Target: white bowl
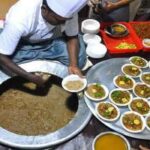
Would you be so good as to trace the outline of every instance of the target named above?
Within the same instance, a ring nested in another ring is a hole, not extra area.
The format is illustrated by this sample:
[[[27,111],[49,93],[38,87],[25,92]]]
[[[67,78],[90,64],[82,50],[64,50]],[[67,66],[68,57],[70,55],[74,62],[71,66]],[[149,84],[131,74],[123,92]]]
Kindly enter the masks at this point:
[[[139,56],[134,56],[129,58],[130,63],[140,68],[147,68],[148,66],[148,61],[145,59]],[[133,62],[132,63],[132,59],[135,59],[133,58],[137,58],[141,59],[146,63],[145,66],[140,66],[136,64]]]
[[[147,124],[147,120],[150,119],[150,114],[145,117],[145,123],[146,127],[150,132],[150,128]]]
[[[146,99],[137,97],[135,99],[134,97],[128,106],[129,110],[134,111],[138,113],[143,116],[147,116],[149,114],[150,110],[150,109],[149,109],[148,113],[144,114],[142,114],[139,112],[132,109],[131,104],[135,101],[139,99],[141,99],[146,103],[147,103],[150,108],[150,105],[149,103]],[[142,106],[141,106],[142,108],[144,107]],[[140,105],[140,104],[139,103],[139,105]]]
[[[119,136],[122,140],[123,138],[124,143],[125,142],[127,149],[128,150],[132,149],[131,148],[129,141],[122,135],[116,132],[106,131],[108,132],[103,132],[96,136],[93,141],[92,146],[92,150],[96,150],[95,147],[95,146],[97,139],[98,139],[106,135],[110,135],[111,134],[117,136]],[[109,147],[109,142],[112,143],[116,142],[113,140],[113,141],[108,139],[107,143],[108,141],[107,145],[108,144]],[[112,147],[110,148],[114,150],[114,147]]]
[[[128,28],[124,25],[120,23],[113,23],[113,24],[106,26],[104,30],[105,32],[105,33],[114,38],[119,38],[127,36],[129,33],[129,32]],[[120,30],[121,28],[122,30],[121,32]],[[118,29],[119,27],[119,30],[116,30]]]
[[[104,85],[100,84],[100,86],[104,89],[105,93],[105,96],[101,98],[96,98],[92,97],[88,94],[86,90],[85,91],[84,93],[87,98],[89,98],[89,99],[97,102],[102,100],[106,99],[109,93],[108,88]],[[91,85],[96,85],[98,83],[91,83],[86,86],[89,87]]]
[[[128,90],[132,90],[135,84],[135,80],[128,76],[124,75],[118,75],[113,78],[113,82],[115,86],[121,89]],[[116,83],[117,78],[121,76],[122,78],[122,76],[126,78],[131,80],[133,83],[133,87],[129,88],[124,88],[120,86]]]
[[[121,71],[126,75],[130,77],[135,78],[140,77],[141,73],[142,75],[142,70],[136,66],[132,64],[125,64],[121,67]],[[138,69],[140,73],[137,75],[133,75],[127,74],[124,70],[125,66],[126,68],[127,66],[131,66]]]
[[[146,83],[142,78],[143,75],[150,75],[150,72],[145,72],[141,74],[140,78],[141,82],[142,82],[148,85],[149,87],[150,85],[150,84]]]
[[[86,52],[89,57],[94,58],[100,58],[104,57],[107,51],[107,49],[105,45],[101,43],[97,43],[93,44],[89,43],[86,49]]]
[[[100,28],[100,24],[97,20],[91,19],[87,19],[83,21],[82,20],[81,27],[81,31],[84,33],[97,34],[99,32]]]
[[[118,106],[126,106],[131,102],[133,97],[131,93],[128,91],[118,88],[117,89],[113,89],[109,94],[109,98],[111,101],[113,103]],[[118,103],[113,100],[111,96],[113,92],[115,92],[116,91],[120,91],[127,92],[129,96],[130,97],[128,102],[124,103]]]
[[[85,78],[81,78],[77,75],[72,74],[67,76],[63,79],[62,83],[62,87],[67,91],[75,93],[73,92],[79,92],[83,90],[86,86],[87,84],[87,80]],[[84,85],[80,88],[76,90],[72,89],[68,89],[66,86],[66,85],[68,82],[69,81],[81,81],[83,84]]]
[[[145,128],[145,121],[143,116],[136,112],[132,111],[129,111],[125,112],[125,113],[121,115],[120,120],[122,127],[127,131],[133,133],[138,133],[142,132]],[[123,123],[123,118],[126,114],[127,116],[129,114],[134,114],[139,117],[140,117],[140,119],[142,122],[142,128],[138,130],[132,130],[126,127]]]
[[[150,48],[150,39],[148,38],[144,39],[143,39],[142,43],[145,48]]]
[[[93,34],[84,34],[83,37],[84,42],[87,44],[90,43],[94,43],[92,44],[96,43],[100,43],[101,41],[101,37],[97,35]]]
[[[147,84],[139,82],[137,82],[134,87],[133,90],[134,95],[137,97],[149,99],[150,97],[145,98],[147,97],[142,97],[142,96],[137,94],[135,91],[136,86],[140,85],[144,85],[150,88]]]
[[[110,122],[116,121],[119,117],[120,115],[120,111],[118,107],[112,103],[110,102],[102,102],[98,103],[97,102],[96,108],[96,112],[99,117],[104,120]],[[101,115],[100,114],[98,110],[99,105],[103,104],[102,103],[107,104],[111,104],[117,111],[117,116],[114,118],[110,119],[106,118]]]

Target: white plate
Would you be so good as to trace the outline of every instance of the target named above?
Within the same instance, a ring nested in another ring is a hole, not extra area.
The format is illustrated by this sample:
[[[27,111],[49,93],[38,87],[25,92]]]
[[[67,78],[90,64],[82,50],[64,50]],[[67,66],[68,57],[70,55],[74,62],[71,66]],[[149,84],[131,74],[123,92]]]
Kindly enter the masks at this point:
[[[113,82],[115,86],[121,89],[128,90],[132,90],[135,84],[134,78],[133,80],[131,77],[124,75],[118,75],[113,78]],[[116,82],[117,78],[121,76],[123,76],[130,79],[133,83],[133,87],[129,88],[124,88],[119,86]]]
[[[94,98],[89,95],[85,89],[84,95],[85,94],[88,99],[89,97],[89,99],[97,102],[102,100],[106,99],[109,93],[108,88],[104,85],[100,84],[100,85],[104,90],[105,92],[105,96],[101,98]],[[100,83],[90,83],[90,85],[89,83],[87,87],[90,87],[88,86],[98,84]]]
[[[149,117],[150,119],[150,114],[146,116],[145,121],[146,128],[150,131],[150,127],[147,125],[147,121]]]
[[[140,76],[142,72],[142,70],[136,66],[132,64],[126,64],[121,67],[121,71],[126,75],[133,78],[136,78]],[[138,75],[134,76],[127,74],[124,70],[125,66],[126,68],[127,66],[131,66],[137,68],[140,72]]]
[[[129,91],[118,88],[117,89],[113,89],[109,94],[109,98],[111,101],[113,103],[118,106],[127,106],[132,100],[133,96],[132,95]],[[111,94],[115,91],[124,91],[128,93],[130,97],[130,98],[128,102],[123,104],[119,103],[117,103],[112,99]]]
[[[150,86],[150,84],[146,83],[142,78],[143,75],[149,74],[150,76],[150,72],[145,72],[141,74],[140,77],[141,82],[145,83],[146,85]]]
[[[144,97],[137,95],[137,93],[135,91],[135,87],[138,85],[147,85],[145,86],[149,87],[147,84],[139,82],[137,82],[134,87],[133,90],[133,92],[136,97],[144,98],[146,97]],[[149,99],[150,97],[149,97],[147,98],[145,99]]]
[[[94,58],[100,58],[104,57],[107,51],[107,49],[105,45],[101,43],[94,43],[94,44],[90,42],[89,42],[88,46],[87,44],[86,52],[89,57]]]
[[[132,102],[133,102],[138,99],[141,99],[149,105],[150,108],[150,105],[148,101],[146,100],[148,99],[136,97],[135,99],[134,97],[128,106],[129,110],[134,111],[131,107]],[[146,114],[142,114],[136,111],[134,112],[136,112],[143,116],[147,116],[150,112],[150,109],[149,112]]]
[[[99,103],[97,103],[96,108],[96,112],[99,117],[104,120],[110,122],[116,121],[119,117],[120,115],[120,111],[117,106],[110,102],[101,102]],[[100,115],[100,113],[98,111],[98,106],[102,103],[103,103],[107,104],[106,103],[110,104],[116,109],[118,113],[116,117],[112,119],[108,119]]]
[[[81,78],[77,75],[72,74],[67,76],[63,79],[62,84],[62,86],[66,91],[73,92],[73,93],[82,91],[86,86],[87,84],[87,80],[85,78]],[[78,81],[78,80],[84,83],[83,84],[83,85],[80,89],[76,90],[71,90],[69,89],[65,86],[68,81]]]
[[[129,58],[130,63],[138,67],[139,68],[147,68],[148,66],[148,61],[145,59],[139,56],[134,56]],[[134,58],[137,57],[145,61],[146,65],[142,67],[135,64],[131,61],[133,58]]]
[[[150,39],[148,38],[144,39],[143,38],[142,43],[145,48],[150,48]],[[149,43],[149,45],[145,44],[148,43]]]
[[[125,113],[121,115],[120,120],[122,127],[127,131],[133,133],[137,133],[142,132],[145,128],[145,121],[143,117],[143,116],[136,112],[132,111],[129,111],[125,112]],[[142,122],[142,128],[138,130],[133,130],[129,129],[124,125],[122,121],[124,116],[129,114],[134,114],[140,117],[140,118]]]
[[[84,34],[83,37],[83,39],[86,44],[91,43],[92,44],[96,43],[100,43],[101,41],[101,37],[97,35],[93,34]]]

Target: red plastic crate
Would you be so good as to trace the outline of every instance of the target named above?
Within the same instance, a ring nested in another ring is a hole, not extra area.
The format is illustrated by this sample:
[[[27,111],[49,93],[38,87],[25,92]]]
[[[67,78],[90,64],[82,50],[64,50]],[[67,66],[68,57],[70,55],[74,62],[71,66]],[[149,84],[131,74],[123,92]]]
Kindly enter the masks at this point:
[[[140,40],[133,29],[132,29],[131,25],[126,22],[117,22],[120,23],[124,25],[128,28],[129,32],[130,33],[126,36],[121,38],[115,38],[111,37],[104,32],[104,28],[109,25],[113,23],[102,23],[101,25],[100,34],[102,35],[103,39],[104,42],[109,52],[109,53],[113,54],[111,53],[134,53],[140,51],[143,47],[143,46]],[[121,43],[122,42],[126,42],[130,44],[135,44],[136,46],[136,48],[134,49],[118,49],[115,47]]]
[[[150,21],[139,22],[135,21],[133,22],[129,22],[129,23],[133,29],[135,32],[136,32],[134,28],[132,26],[132,25],[137,24],[148,24],[150,29]],[[150,52],[150,48],[147,48],[143,46],[143,51]],[[143,39],[139,37],[140,39],[141,45],[142,43],[142,41]],[[150,31],[148,34],[150,35]],[[141,30],[141,32],[142,32],[142,31]],[[137,34],[137,36],[138,36],[138,35]]]

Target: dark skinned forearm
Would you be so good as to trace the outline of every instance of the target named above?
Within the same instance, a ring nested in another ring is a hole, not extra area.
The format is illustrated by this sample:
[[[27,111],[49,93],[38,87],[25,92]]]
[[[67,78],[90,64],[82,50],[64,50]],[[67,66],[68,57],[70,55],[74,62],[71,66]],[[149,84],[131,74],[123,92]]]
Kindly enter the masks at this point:
[[[69,64],[68,68],[69,74],[75,74],[80,76],[81,78],[83,75],[80,69],[79,70],[78,61],[79,47],[79,42],[77,37],[69,37],[69,40],[67,41],[67,45],[69,56]]]
[[[69,62],[70,62],[69,66],[78,66],[78,60],[79,46],[78,38],[76,37],[72,37],[67,40],[67,45],[69,56]]]
[[[5,71],[9,73],[9,75],[14,76],[15,75],[19,75],[23,77],[27,77],[28,79],[28,73],[16,64],[10,59],[9,58],[8,56],[1,54],[0,55],[0,63],[2,67],[4,70]]]
[[[0,54],[0,64],[1,66],[4,70],[5,71],[11,75],[11,76],[18,75],[30,81],[35,83],[36,84],[40,86],[43,86],[41,85],[45,82],[40,78],[42,77],[39,77],[35,75],[34,75],[31,73],[29,73],[20,67],[15,63],[7,56],[2,54]]]

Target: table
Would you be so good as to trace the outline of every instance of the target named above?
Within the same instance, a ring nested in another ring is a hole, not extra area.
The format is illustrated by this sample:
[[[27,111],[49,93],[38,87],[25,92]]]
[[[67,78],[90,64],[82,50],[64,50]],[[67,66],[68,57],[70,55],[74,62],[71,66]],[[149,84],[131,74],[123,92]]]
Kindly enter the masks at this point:
[[[107,127],[98,120],[93,116],[92,117],[88,124],[79,134],[68,141],[59,145],[56,146],[52,148],[48,148],[46,149],[59,150],[92,150],[92,143],[95,136],[102,132],[109,131],[113,131]],[[143,57],[150,61],[150,53],[146,52],[138,52],[140,53],[132,54],[128,54],[114,55],[106,54],[106,56],[104,58],[100,59],[93,59],[89,58],[93,63],[94,64],[95,64],[104,60],[112,58],[123,57],[128,57],[136,55],[139,56]],[[138,149],[138,146],[141,144],[145,146],[150,147],[150,140],[141,140],[133,138],[127,137],[130,143],[132,148],[134,149]],[[0,145],[0,150],[11,150],[10,148]],[[85,75],[87,71],[85,71],[84,73]]]

